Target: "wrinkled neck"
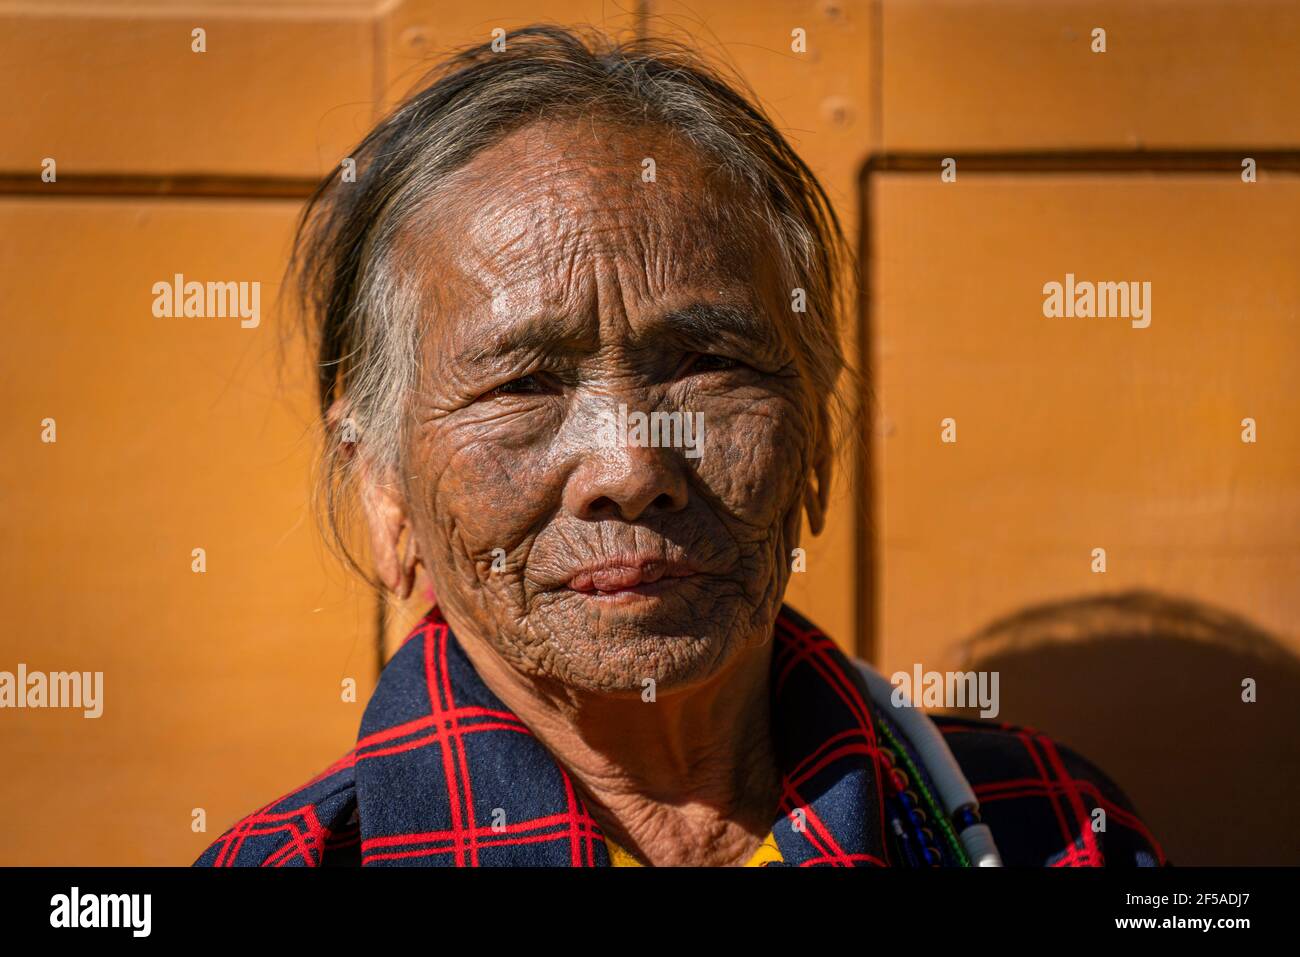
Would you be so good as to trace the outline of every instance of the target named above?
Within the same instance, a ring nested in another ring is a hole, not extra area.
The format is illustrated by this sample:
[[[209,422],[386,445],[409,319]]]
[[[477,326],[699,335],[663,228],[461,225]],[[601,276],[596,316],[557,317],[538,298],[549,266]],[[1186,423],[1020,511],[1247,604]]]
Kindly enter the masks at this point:
[[[519,674],[484,641],[463,635],[460,641],[484,683],[523,721],[573,779],[595,820],[610,837],[641,859],[658,864],[728,864],[744,862],[771,828],[779,804],[780,778],[772,745],[769,693],[771,642],[744,649],[726,669],[697,686],[667,694],[603,694],[555,687]]]

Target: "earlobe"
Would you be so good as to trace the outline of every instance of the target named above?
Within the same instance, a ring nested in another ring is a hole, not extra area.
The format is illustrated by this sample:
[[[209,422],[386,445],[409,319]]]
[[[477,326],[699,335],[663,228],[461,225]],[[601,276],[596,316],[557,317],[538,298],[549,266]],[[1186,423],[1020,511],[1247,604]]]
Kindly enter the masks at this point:
[[[408,527],[399,576],[399,587],[395,590],[398,598],[402,600],[409,598],[413,591],[416,577],[416,570],[420,562],[418,542],[412,529]]]
[[[830,488],[833,470],[834,455],[829,443],[823,439],[818,445],[818,452],[810,478],[805,487],[804,503],[810,529],[813,535],[819,535],[825,526],[825,517],[829,507]],[[822,435],[826,435],[826,425],[823,421]]]
[[[825,521],[826,504],[824,491],[826,487],[826,482],[821,469],[814,469],[814,475],[815,481],[811,480],[807,483],[805,490],[804,503],[810,529],[813,535],[819,535],[824,527]]]

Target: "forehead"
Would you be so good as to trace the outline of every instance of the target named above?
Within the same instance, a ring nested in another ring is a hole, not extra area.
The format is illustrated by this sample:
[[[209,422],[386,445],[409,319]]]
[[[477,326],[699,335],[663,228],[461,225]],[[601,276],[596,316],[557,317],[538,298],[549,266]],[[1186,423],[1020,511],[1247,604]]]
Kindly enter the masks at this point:
[[[422,274],[435,278],[439,298],[462,309],[473,303],[529,302],[567,309],[607,293],[600,287],[616,284],[626,305],[646,304],[711,290],[709,296],[752,307],[776,272],[764,231],[754,226],[753,203],[728,181],[715,164],[670,131],[655,127],[631,127],[591,119],[532,123],[481,152],[443,183],[402,238],[404,251],[415,255]]]

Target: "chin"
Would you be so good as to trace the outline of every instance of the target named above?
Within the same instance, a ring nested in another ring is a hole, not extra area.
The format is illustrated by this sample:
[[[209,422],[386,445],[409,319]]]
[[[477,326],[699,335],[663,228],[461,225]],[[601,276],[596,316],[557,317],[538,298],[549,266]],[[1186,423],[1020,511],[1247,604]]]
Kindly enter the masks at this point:
[[[706,681],[721,672],[744,647],[746,636],[736,626],[749,623],[748,609],[732,608],[736,598],[714,598],[707,606],[657,597],[637,600],[620,597],[609,600],[582,595],[568,597],[541,614],[546,676],[581,691],[641,696],[647,689],[647,680],[653,680],[656,695],[678,691]],[[701,616],[700,607],[709,607],[708,617]]]

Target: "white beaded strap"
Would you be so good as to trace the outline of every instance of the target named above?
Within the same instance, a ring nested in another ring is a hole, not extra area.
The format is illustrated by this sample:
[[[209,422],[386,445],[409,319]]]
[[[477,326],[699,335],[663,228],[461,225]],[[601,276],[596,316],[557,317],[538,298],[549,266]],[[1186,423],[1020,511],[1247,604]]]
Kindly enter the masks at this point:
[[[913,706],[897,707],[893,704],[894,686],[864,662],[855,660],[874,703],[889,713],[917,754],[929,775],[941,801],[955,828],[960,827],[957,813],[966,808],[978,814],[978,802],[972,789],[938,728],[921,709]],[[986,823],[969,824],[959,831],[959,837],[973,863],[981,867],[1002,867],[1002,861],[991,832]]]

